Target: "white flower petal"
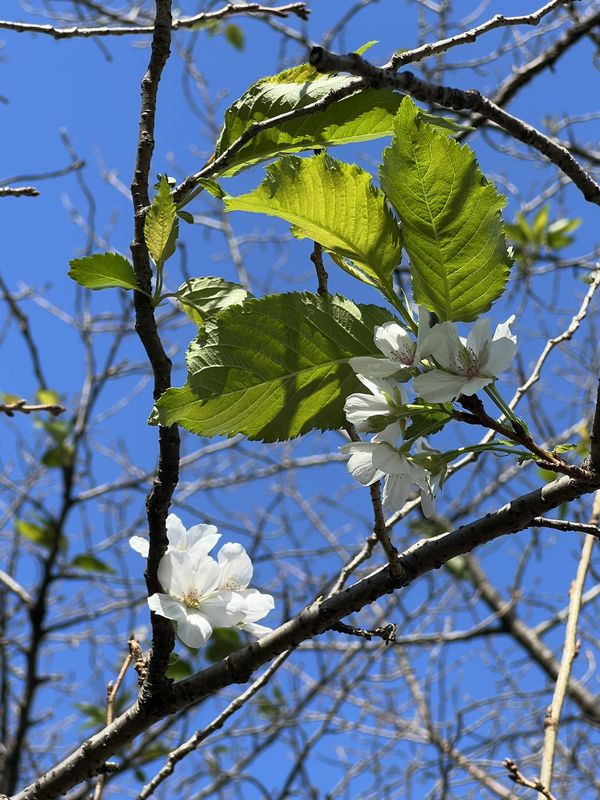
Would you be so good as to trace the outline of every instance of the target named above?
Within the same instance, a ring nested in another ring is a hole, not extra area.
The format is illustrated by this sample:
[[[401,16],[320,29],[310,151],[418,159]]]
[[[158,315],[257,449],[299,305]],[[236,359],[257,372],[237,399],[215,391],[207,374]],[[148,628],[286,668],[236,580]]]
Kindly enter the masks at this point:
[[[491,340],[491,327],[489,318],[480,318],[472,328],[467,337],[466,343],[466,347],[472,351],[476,356],[482,353],[486,345]]]
[[[434,501],[433,498],[433,494],[430,490],[421,488],[421,506],[425,517],[429,518],[434,515],[435,511]]]
[[[363,442],[357,442],[344,445],[340,448],[342,453],[350,453],[351,456],[347,464],[347,468],[354,478],[359,481],[362,485],[369,485],[382,477],[382,473],[373,466],[372,458],[375,445],[371,443]]]
[[[250,559],[242,545],[237,543],[230,543],[224,545],[219,552],[218,559],[220,574],[220,588],[236,591],[246,589],[252,578],[253,572],[252,564]]]
[[[441,403],[453,400],[461,394],[463,386],[468,382],[468,378],[464,376],[452,374],[441,370],[434,369],[427,372],[414,378],[413,383],[413,387],[416,394],[427,402]]]
[[[396,446],[398,440],[402,434],[402,430],[399,422],[397,421],[387,426],[381,431],[372,437],[372,443],[388,442],[394,446]]]
[[[244,622],[239,624],[240,628],[256,638],[260,638],[272,632],[272,628],[266,626],[260,625],[250,622]]]
[[[220,571],[219,566],[215,560],[209,556],[204,556],[197,558],[188,553],[186,556],[188,567],[193,575],[194,588],[199,595],[203,596],[218,590],[220,579]]]
[[[390,377],[403,368],[403,365],[395,361],[390,360],[386,358],[379,358],[367,356],[355,357],[349,359],[349,364],[354,371],[362,375],[368,375],[377,378],[381,378]]]
[[[255,589],[239,592],[246,604],[244,622],[254,622],[263,618],[274,608],[274,600],[272,596],[266,593],[262,593]]]
[[[198,648],[204,646],[212,633],[213,627],[210,620],[200,611],[195,609],[189,609],[184,619],[177,621],[177,635],[180,640],[189,647],[194,648]]]
[[[427,341],[432,329],[432,328],[429,322],[429,312],[425,307],[419,306],[418,312],[419,310],[417,337],[417,344],[415,354],[415,362],[420,360],[430,354],[427,350]]]
[[[386,399],[381,395],[377,396],[360,393],[350,395],[347,399],[344,406],[344,410],[347,420],[356,427],[357,431],[367,431],[370,427],[369,421],[371,417],[385,415],[390,413],[390,408]]]
[[[185,548],[194,556],[199,557],[203,555],[207,555],[217,543],[221,537],[215,525],[199,524],[187,529],[185,540]]]
[[[129,540],[129,544],[133,550],[137,552],[145,558],[149,557],[148,556],[149,550],[149,541],[143,537],[137,536],[132,536]]]
[[[190,585],[193,584],[193,576],[188,567],[186,555],[177,551],[168,551],[161,559],[158,569],[157,576],[165,593],[182,601],[186,594]]]
[[[482,376],[472,378],[464,383],[460,393],[470,397],[481,389],[493,382],[495,378]]]
[[[516,341],[511,338],[501,338],[495,339],[489,343],[487,350],[487,357],[481,371],[494,377],[498,377],[503,372],[510,366],[516,353]]]
[[[383,442],[378,449],[373,454],[372,460],[374,466],[387,474],[403,474],[405,475],[410,473],[410,465],[405,456],[399,453],[397,449]]]
[[[421,345],[421,356],[432,355],[440,365],[446,369],[453,370],[459,356],[462,352],[464,346],[456,331],[455,325],[449,322],[445,322],[436,325],[430,329],[430,333],[425,336]]]
[[[387,359],[398,362],[402,367],[412,366],[415,354],[416,344],[406,331],[397,322],[388,322],[381,326],[376,326],[375,331],[374,340],[376,345],[382,352]]]
[[[168,515],[166,522],[166,527],[169,544],[169,546],[175,549],[185,549],[179,547],[180,542],[185,538],[187,532],[182,522],[178,516],[173,513]]]
[[[201,600],[198,610],[209,620],[213,627],[230,627],[235,626],[245,618],[245,614],[246,604],[244,599],[240,594],[230,591],[222,591],[212,594],[208,597]]]
[[[515,319],[515,315],[511,315],[505,322],[498,325],[497,326],[494,334],[493,341],[503,338],[511,339],[516,345],[517,339],[516,335],[512,334],[510,330],[510,325],[514,323]]]
[[[147,598],[147,602],[149,607],[152,611],[160,616],[176,621],[184,620],[186,615],[186,607],[180,602],[168,595],[161,593],[156,593]]]
[[[405,477],[388,475],[384,483],[383,493],[382,498],[384,506],[391,511],[398,511],[403,507],[410,493],[411,481]]]

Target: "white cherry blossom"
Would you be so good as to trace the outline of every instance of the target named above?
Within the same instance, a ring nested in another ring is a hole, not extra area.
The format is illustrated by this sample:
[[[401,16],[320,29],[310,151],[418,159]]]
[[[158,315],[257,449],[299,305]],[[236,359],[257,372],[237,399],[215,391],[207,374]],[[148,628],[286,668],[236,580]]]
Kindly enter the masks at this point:
[[[214,627],[234,627],[244,620],[247,605],[245,599],[238,593],[220,588],[221,576],[219,565],[209,556],[197,557],[185,551],[173,550],[164,555],[159,564],[158,577],[164,592],[151,595],[147,601],[150,609],[159,615],[174,621],[177,627],[177,635],[188,647],[197,648],[203,646],[211,635]]]
[[[238,627],[257,637],[264,635],[271,629],[255,624],[272,610],[274,603],[272,596],[247,587],[253,576],[253,567],[250,559],[242,545],[235,543],[225,544],[218,553],[218,562],[198,548],[198,541],[193,537],[191,547],[179,549],[170,547],[159,563],[158,577],[164,591],[148,597],[148,604],[152,611],[175,622],[177,627],[177,636],[189,647],[197,648],[204,645],[212,633],[214,627]],[[186,543],[185,537],[181,536],[176,542]]]
[[[395,446],[399,429],[397,422],[368,442],[354,442],[341,446],[341,452],[351,454],[346,468],[364,486],[370,485],[379,479],[384,479],[382,500],[387,509],[393,512],[403,507],[415,486],[421,491],[421,503],[426,517],[433,513],[433,498],[437,485],[425,468],[421,466],[409,455],[404,453]]]
[[[356,393],[349,395],[345,402],[344,409],[348,422],[354,425],[357,431],[367,431],[372,430],[373,418],[390,416],[393,412],[394,408],[406,403],[406,396],[402,388],[389,379],[383,378],[368,378],[358,373],[357,377],[371,393]]]
[[[444,402],[455,400],[460,394],[471,395],[493,382],[512,363],[516,350],[516,337],[510,332],[510,326],[514,320],[514,314],[505,323],[498,325],[492,338],[489,319],[480,319],[474,326],[466,339],[458,336],[454,323],[446,322],[434,326],[421,343],[421,356],[431,355],[440,366],[414,378],[413,385],[415,392],[427,402]]]
[[[172,513],[168,515],[166,522],[167,537],[169,542],[167,552],[176,550],[197,555],[207,555],[221,537],[214,525],[199,524],[186,529],[178,516]],[[144,557],[148,558],[149,546],[149,540],[139,536],[132,536],[129,540],[130,546]]]
[[[223,546],[220,550],[218,556],[220,575],[219,588],[235,591],[245,600],[245,614],[243,620],[238,623],[238,627],[257,637],[264,635],[273,629],[255,623],[269,613],[274,607],[274,600],[271,595],[262,593],[255,589],[247,589],[253,574],[253,567],[250,559],[242,545],[235,543],[230,543]]]
[[[350,358],[349,363],[354,371],[371,379],[379,379],[389,377],[413,367],[415,361],[416,343],[402,326],[395,322],[389,322],[375,328],[374,339],[376,345],[383,354],[384,358],[365,356]]]

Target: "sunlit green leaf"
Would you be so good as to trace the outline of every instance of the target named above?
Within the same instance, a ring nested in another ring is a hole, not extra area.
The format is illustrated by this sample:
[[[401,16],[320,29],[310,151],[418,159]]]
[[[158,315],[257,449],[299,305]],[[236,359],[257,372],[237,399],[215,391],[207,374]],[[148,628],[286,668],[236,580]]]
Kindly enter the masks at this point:
[[[399,94],[386,90],[364,89],[327,106],[324,110],[283,122],[256,135],[236,153],[222,174],[231,175],[242,169],[285,153],[293,153],[310,149],[319,149],[352,142],[366,141],[391,134],[393,120],[401,99]],[[226,111],[224,125],[216,147],[215,156],[219,156],[252,125],[303,107],[323,98],[332,91],[356,83],[357,78],[321,74],[308,64],[301,64],[276,75],[264,78],[253,85]]]
[[[82,554],[75,557],[72,562],[73,566],[77,567],[88,572],[104,573],[109,574],[115,574],[115,570],[110,566],[95,556],[90,554]]]
[[[146,216],[144,227],[144,235],[148,250],[155,264],[162,264],[174,254],[178,231],[177,209],[170,192],[169,182],[166,176],[161,176],[158,191]]]
[[[238,25],[232,24],[228,24],[225,28],[224,33],[227,40],[234,48],[240,51],[244,49],[245,39],[244,33]]]
[[[41,463],[45,466],[52,468],[65,467],[72,463],[74,453],[73,448],[68,445],[61,443],[46,450],[41,457]]]
[[[15,528],[17,533],[35,544],[48,548],[53,546],[55,538],[55,534],[51,527],[46,525],[40,525],[26,520],[15,519]]]
[[[38,403],[48,405],[56,405],[60,404],[61,400],[60,396],[57,392],[47,389],[41,389],[36,392],[36,399]]]
[[[441,320],[470,321],[484,313],[503,292],[511,266],[502,229],[501,209],[506,201],[483,176],[470,149],[461,145],[424,121],[410,99],[404,98],[395,126],[395,137],[384,153],[380,174],[381,186],[396,209],[401,221],[405,248],[410,258],[410,270],[415,301],[438,315]]]
[[[236,197],[226,197],[226,209],[256,212],[279,217],[292,224],[292,231],[297,238],[307,237],[316,241],[336,257],[336,262],[353,275],[368,283],[390,287],[394,268],[399,264],[401,256],[401,238],[397,222],[387,206],[383,193],[372,184],[371,176],[357,166],[340,162],[325,153],[308,158],[287,156],[266,168],[267,175],[259,187],[247,194]]]
[[[201,326],[205,320],[228,306],[243,303],[251,294],[241,286],[217,277],[189,278],[177,291],[177,297],[184,312],[196,325]]]
[[[270,441],[289,439],[311,430],[338,429],[345,424],[343,408],[346,397],[361,387],[347,360],[352,357],[381,355],[373,340],[373,328],[393,318],[386,309],[374,306],[356,305],[343,297],[290,293],[246,301],[242,306],[232,306],[219,314],[207,336],[192,343],[187,355],[188,377],[185,387],[167,390],[157,402],[159,422],[166,427],[176,422],[194,433],[204,436],[246,434],[249,438]]]
[[[80,285],[90,289],[118,288],[137,289],[137,282],[132,265],[125,257],[116,253],[100,253],[78,259],[72,259],[69,263],[71,268],[68,273],[70,277]]]

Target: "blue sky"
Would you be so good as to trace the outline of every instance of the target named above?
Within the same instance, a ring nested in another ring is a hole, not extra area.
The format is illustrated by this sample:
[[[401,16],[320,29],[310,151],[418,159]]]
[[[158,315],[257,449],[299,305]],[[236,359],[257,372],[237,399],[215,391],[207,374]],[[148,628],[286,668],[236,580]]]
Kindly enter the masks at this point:
[[[10,101],[0,105],[0,178],[57,170],[71,161],[59,134],[64,129],[85,168],[81,175],[95,202],[91,218],[89,199],[75,173],[54,180],[26,181],[40,188],[40,197],[1,200],[2,276],[13,292],[27,282],[48,302],[71,313],[81,302],[80,290],[66,277],[69,259],[89,252],[89,235],[72,219],[71,209],[93,221],[97,237],[107,240],[109,249],[127,254],[132,230],[130,201],[102,176],[107,171],[129,186],[136,143],[140,80],[148,60],[147,37],[104,39],[101,46],[87,39],[55,41],[49,37],[0,31],[5,61],[0,64],[0,93]],[[221,36],[197,33],[196,55],[211,94],[222,91],[214,118],[219,123],[225,110],[254,80],[281,69],[277,36],[264,23],[239,17],[235,22],[245,34],[246,46],[239,52]],[[175,56],[168,64],[160,88],[153,173],[168,172],[179,180],[198,169],[211,151],[211,134],[186,103],[181,60]],[[269,292],[316,288],[306,242],[260,243],[260,236],[288,237],[286,224],[239,213],[229,217],[236,235],[255,239],[241,246],[256,293],[262,292],[268,273]],[[548,113],[559,117],[592,111],[597,93],[597,73],[589,66],[594,44],[585,40],[550,73],[538,78],[509,109],[539,127]],[[97,406],[94,427],[103,443],[118,450],[124,447],[135,465],[149,470],[156,454],[156,432],[144,424],[151,407],[151,388],[137,374],[110,387]],[[70,411],[75,410],[83,374],[83,350],[70,324],[36,303],[25,304],[51,386],[63,395]],[[195,513],[222,524],[230,541],[248,519],[255,525],[273,499],[273,477],[219,494],[209,491],[184,498],[183,521],[192,525]],[[374,38],[379,41],[368,54],[376,64],[385,61],[393,50],[415,45],[415,12],[396,2],[380,2],[358,15],[346,29],[344,47],[354,48]],[[549,176],[540,157],[516,162],[489,145],[489,138],[476,134],[470,140],[484,172],[528,200],[546,186]],[[202,226],[182,225],[189,274],[237,278],[223,235]],[[22,341],[13,325],[0,346],[0,390],[30,398],[36,388]],[[344,496],[345,469],[338,463],[299,474],[299,487],[321,512],[328,498]],[[584,219],[575,245],[564,253],[575,255],[592,249],[597,228],[592,212],[570,186],[551,204],[553,216],[580,216]],[[304,541],[327,550],[290,500],[283,502],[291,529],[286,531],[280,520],[265,523],[266,535],[281,548],[294,550]],[[331,508],[327,522],[350,550],[362,540],[365,531],[356,527],[356,515],[369,515],[362,495],[355,491],[347,495],[347,512]],[[461,88],[476,87],[491,95],[511,61],[512,54],[476,74],[470,67],[453,69],[446,80]],[[525,539],[490,546],[482,556],[503,588],[512,581],[514,560]],[[525,363],[536,357],[546,336],[532,306],[516,324]],[[559,553],[570,559],[576,540],[567,539],[556,545],[555,556],[544,565],[554,593],[565,597],[572,573],[564,571]],[[350,3],[316,1],[307,34],[316,42]],[[338,149],[335,156],[356,161],[374,173],[385,141]],[[169,328],[169,342],[177,348],[174,383],[184,383],[183,350],[194,333],[193,325],[183,324]],[[330,265],[330,288],[360,301],[379,302],[376,297]],[[567,275],[561,285],[562,321],[576,310],[585,285]],[[278,595],[279,605],[270,622],[277,624],[285,590],[273,584],[275,572],[259,549],[256,554],[260,582]],[[491,51],[506,35],[495,31],[479,43],[448,57],[450,61],[474,59]],[[6,463],[19,459],[19,434],[31,440],[31,419],[12,421],[13,437],[2,456]],[[98,482],[118,478],[122,468],[100,451],[94,453],[94,475]],[[297,451],[302,455],[336,450],[340,440],[335,434],[330,437],[309,436]],[[469,663],[462,666],[473,694],[489,692],[491,678]],[[98,292],[90,299],[95,312],[119,310],[123,298],[116,292]],[[235,194],[258,184],[263,170],[259,167],[227,182],[227,189]],[[119,564],[134,582],[141,579],[140,561],[124,547],[119,550]],[[139,493],[122,515],[123,526],[139,524],[143,514],[143,497]],[[0,14],[6,19],[35,21],[15,0],[4,0]],[[133,334],[123,344],[122,357],[138,362],[144,355]],[[70,664],[79,677],[93,655],[81,644],[77,661]],[[503,300],[490,312],[494,323],[503,322],[513,309]],[[189,210],[201,216],[214,208],[213,200],[202,195]],[[174,261],[166,280],[172,290],[181,282],[181,263]],[[559,399],[572,390],[566,374],[550,388]],[[244,469],[243,457],[231,457],[231,462],[215,464],[221,475],[228,469]],[[102,416],[125,396],[130,398],[103,429]],[[299,47],[286,49],[286,67],[307,57]],[[583,139],[598,140],[598,122],[585,123]],[[487,462],[485,471],[472,479],[483,486],[486,476],[504,467]],[[570,409],[549,401],[548,411],[568,420]],[[491,2],[485,17],[500,11],[515,12],[507,3]],[[408,596],[413,604],[423,600],[427,586],[416,586]],[[94,673],[94,690],[100,699],[107,675]],[[62,669],[71,652],[66,645],[56,657],[55,669]],[[325,551],[320,569],[340,564],[337,556]],[[257,444],[243,445],[250,458],[266,458]],[[207,444],[184,434],[186,452]],[[83,547],[74,518],[71,529],[76,553]],[[442,509],[465,486],[460,484],[442,497]],[[178,33],[173,50],[190,42],[192,34]],[[515,197],[510,198],[505,218],[511,219],[518,206]],[[181,3],[182,13],[195,13],[202,4]],[[101,504],[91,529],[104,527]],[[411,542],[411,529],[397,532],[403,545]],[[21,562],[24,581],[32,574],[31,562]],[[465,13],[477,4],[463,1],[454,6]],[[545,609],[531,609],[531,619],[543,619]],[[113,542],[103,541],[100,552],[113,553]],[[550,292],[550,280],[540,282],[538,293]],[[78,721],[70,718],[72,738],[78,734]],[[284,447],[271,448],[268,458],[276,459]],[[274,785],[279,770],[269,763]],[[289,576],[293,580],[294,560],[289,558]],[[99,336],[98,354],[108,346]],[[494,135],[493,142],[506,146],[506,140]],[[307,602],[319,582],[306,590]],[[461,665],[460,646],[452,654]],[[57,502],[48,488],[48,505]],[[519,13],[538,6],[530,1]],[[470,612],[458,624],[469,625]],[[146,619],[143,606],[136,622]],[[251,788],[243,797],[254,800]],[[312,668],[309,656],[302,665]],[[213,708],[201,713],[210,718]]]

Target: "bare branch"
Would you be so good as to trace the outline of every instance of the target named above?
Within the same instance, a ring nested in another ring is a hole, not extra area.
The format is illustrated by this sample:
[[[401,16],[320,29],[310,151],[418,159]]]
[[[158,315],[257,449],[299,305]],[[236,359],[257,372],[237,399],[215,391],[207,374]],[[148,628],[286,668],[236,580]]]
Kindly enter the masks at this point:
[[[310,12],[305,2],[298,2],[280,6],[270,7],[255,3],[240,5],[229,4],[216,11],[202,13],[189,17],[182,17],[171,21],[171,30],[189,29],[202,24],[236,15],[249,15],[272,16],[283,18],[293,14],[302,19],[307,20]],[[50,25],[15,22],[7,20],[0,20],[0,29],[23,33],[45,34],[57,39],[136,35],[148,35],[154,33],[154,26],[130,26],[82,27],[74,26],[61,28]]]
[[[530,788],[536,790],[547,800],[558,800],[543,783],[538,778],[532,779],[528,779],[518,768],[515,762],[511,758],[507,758],[502,762],[508,772],[508,776],[513,782],[526,788]]]
[[[383,68],[396,70],[409,63],[413,63],[427,57],[441,53],[459,45],[473,43],[482,35],[494,29],[511,26],[524,25],[536,26],[547,15],[558,8],[567,5],[568,0],[552,0],[531,14],[509,17],[499,14],[479,25],[469,30],[448,38],[435,42],[426,44],[414,49],[396,53],[392,57]]]
[[[104,730],[88,739],[65,759],[14,796],[13,800],[51,800],[100,770],[105,761],[120,747],[146,729],[150,723],[202,699],[233,683],[246,682],[255,670],[276,656],[310,638],[323,632],[350,613],[397,589],[408,586],[419,577],[438,568],[441,564],[482,544],[527,527],[533,518],[552,508],[595,490],[598,486],[585,484],[563,477],[512,501],[498,510],[455,530],[418,542],[398,556],[403,579],[394,578],[388,565],[336,595],[312,604],[297,616],[255,643],[233,653],[224,660],[175,685],[172,690],[156,697],[151,711],[148,703],[135,704]]]
[[[544,722],[544,744],[540,777],[541,784],[549,790],[551,789],[555,749],[559,722],[562,708],[566,694],[573,663],[578,651],[576,636],[584,586],[591,558],[595,537],[587,534],[584,541],[576,575],[569,592],[570,598],[563,650],[561,660],[560,668],[555,687],[551,704],[548,708]],[[600,493],[596,492],[593,509],[590,521],[592,525],[597,526],[600,516]]]
[[[34,197],[39,196],[40,193],[38,189],[32,186],[12,187],[0,186],[0,197],[15,196],[13,197],[25,196]]]

